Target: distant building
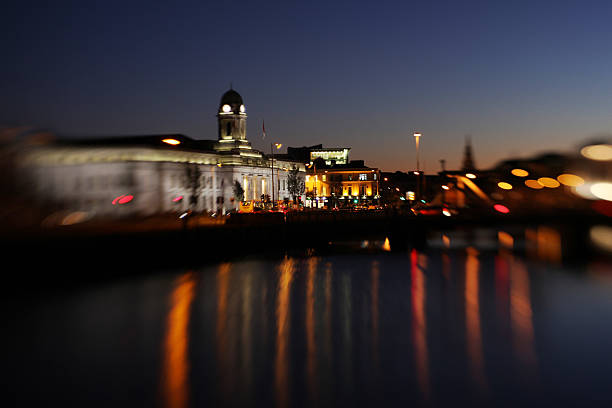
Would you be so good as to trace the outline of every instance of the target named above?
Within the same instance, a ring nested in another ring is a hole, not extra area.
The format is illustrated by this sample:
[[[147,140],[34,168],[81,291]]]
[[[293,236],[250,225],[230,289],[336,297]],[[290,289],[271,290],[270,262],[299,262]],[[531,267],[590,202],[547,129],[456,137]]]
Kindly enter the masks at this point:
[[[196,140],[180,134],[116,137],[88,140],[59,140],[49,144],[31,147],[24,153],[22,169],[33,187],[33,192],[37,200],[54,208],[85,211],[95,215],[109,216],[134,214],[145,215],[191,210],[225,212],[238,207],[239,201],[235,193],[236,182],[244,191],[244,200],[259,201],[273,197],[277,200],[291,199],[288,187],[288,177],[290,169],[298,169],[301,177],[305,175],[305,163],[283,156],[272,158],[252,148],[246,136],[246,110],[242,97],[235,90],[231,89],[222,96],[217,113],[218,123],[218,140]]]
[[[356,205],[369,205],[378,204],[379,194],[380,170],[365,166],[363,160],[350,161],[348,155],[350,148],[334,148],[328,149],[318,148],[311,151],[311,162],[307,167],[305,187],[306,193],[306,207],[312,207],[323,208],[352,207]]]

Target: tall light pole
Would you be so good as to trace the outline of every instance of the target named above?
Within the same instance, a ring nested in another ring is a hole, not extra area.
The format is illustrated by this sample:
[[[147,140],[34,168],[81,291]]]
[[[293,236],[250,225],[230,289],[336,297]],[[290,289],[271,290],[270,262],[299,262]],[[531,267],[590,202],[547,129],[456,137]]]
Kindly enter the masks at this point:
[[[271,154],[272,158],[271,163],[271,178],[272,198],[272,208],[274,208],[275,204],[275,196],[274,191],[275,187],[274,180],[274,147],[276,147],[276,149],[280,149],[283,145],[279,143],[272,143],[270,144],[271,148]]]
[[[414,132],[413,135],[415,137],[416,147],[416,172],[415,172],[417,176],[417,199],[421,200],[421,179],[420,174],[419,153],[419,144],[420,138],[423,134],[419,132]]]
[[[420,172],[419,157],[419,145],[420,137],[423,135],[419,132],[416,132],[412,135],[415,137],[416,147],[416,168],[417,172]]]

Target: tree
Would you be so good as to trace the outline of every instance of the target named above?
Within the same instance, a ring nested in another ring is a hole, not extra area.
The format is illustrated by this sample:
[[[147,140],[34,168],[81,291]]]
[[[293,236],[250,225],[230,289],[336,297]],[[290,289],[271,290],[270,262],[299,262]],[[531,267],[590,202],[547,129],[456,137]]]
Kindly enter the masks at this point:
[[[190,200],[190,205],[197,205],[198,199],[202,189],[201,175],[202,175],[201,171],[198,165],[188,165],[185,169],[186,182],[187,186],[191,191]]]
[[[288,176],[287,180],[288,184],[288,189],[289,193],[292,197],[294,203],[298,202],[297,201],[297,197],[304,194],[305,188],[305,184],[303,178],[300,176],[298,168],[294,166],[292,170],[290,170]]]
[[[235,181],[233,188],[233,192],[235,199],[239,201],[239,202],[243,201],[244,197],[244,190],[241,185],[239,181]]]

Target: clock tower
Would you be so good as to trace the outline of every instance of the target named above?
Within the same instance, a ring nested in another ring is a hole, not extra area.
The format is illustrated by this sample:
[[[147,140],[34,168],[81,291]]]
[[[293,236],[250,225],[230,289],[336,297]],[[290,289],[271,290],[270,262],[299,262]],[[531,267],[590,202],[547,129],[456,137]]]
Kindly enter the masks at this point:
[[[251,149],[250,144],[246,138],[246,121],[247,117],[244,103],[240,94],[234,90],[231,89],[224,93],[221,99],[217,114],[218,122],[218,150],[247,149]]]

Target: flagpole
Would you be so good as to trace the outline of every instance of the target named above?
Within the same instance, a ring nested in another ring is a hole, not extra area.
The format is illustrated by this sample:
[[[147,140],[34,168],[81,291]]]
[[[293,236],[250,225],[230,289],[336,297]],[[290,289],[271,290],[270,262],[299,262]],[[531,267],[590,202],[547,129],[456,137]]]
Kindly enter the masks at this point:
[[[271,149],[271,154],[272,158],[271,165],[271,172],[272,180],[271,184],[272,192],[272,208],[274,208],[274,196],[275,198],[274,189],[274,156],[273,143],[270,143]]]

